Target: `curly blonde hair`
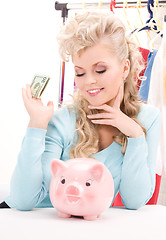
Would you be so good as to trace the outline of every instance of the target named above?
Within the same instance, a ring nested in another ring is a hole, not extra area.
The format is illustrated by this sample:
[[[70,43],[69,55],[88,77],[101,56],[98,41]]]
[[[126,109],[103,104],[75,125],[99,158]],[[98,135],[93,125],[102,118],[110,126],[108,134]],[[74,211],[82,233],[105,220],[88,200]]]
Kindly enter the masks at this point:
[[[146,134],[146,130],[141,126],[136,119],[140,109],[140,101],[138,100],[137,89],[137,83],[136,79],[138,79],[140,73],[144,68],[144,64],[142,56],[134,42],[130,38],[126,36],[126,30],[124,25],[120,19],[110,12],[96,11],[84,12],[76,15],[68,20],[67,24],[63,26],[57,38],[59,45],[59,51],[61,56],[64,61],[69,61],[69,56],[73,57],[74,55],[81,54],[85,49],[103,41],[109,43],[109,46],[111,53],[117,56],[121,63],[124,63],[127,58],[130,62],[130,71],[124,83],[124,96],[120,107],[121,111],[138,123]],[[97,129],[99,127],[86,118],[88,114],[98,113],[98,110],[90,110],[88,107],[89,103],[79,94],[79,89],[74,93],[72,107],[74,107],[76,114],[76,132],[79,137],[77,142],[70,153],[70,158],[83,157],[90,157],[90,155],[99,152],[99,137]],[[127,137],[122,132],[117,136],[112,137],[118,144],[122,145],[122,154],[124,154],[127,146]]]

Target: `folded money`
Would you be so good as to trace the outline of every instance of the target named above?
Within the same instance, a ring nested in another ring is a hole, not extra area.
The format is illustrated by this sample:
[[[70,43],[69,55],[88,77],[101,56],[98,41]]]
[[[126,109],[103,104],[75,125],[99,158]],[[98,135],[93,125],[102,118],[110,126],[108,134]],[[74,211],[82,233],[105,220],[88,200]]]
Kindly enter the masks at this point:
[[[48,83],[48,81],[51,79],[47,76],[37,75],[35,75],[30,86],[31,88],[31,93],[33,98],[40,98],[40,97],[42,94],[45,88]]]

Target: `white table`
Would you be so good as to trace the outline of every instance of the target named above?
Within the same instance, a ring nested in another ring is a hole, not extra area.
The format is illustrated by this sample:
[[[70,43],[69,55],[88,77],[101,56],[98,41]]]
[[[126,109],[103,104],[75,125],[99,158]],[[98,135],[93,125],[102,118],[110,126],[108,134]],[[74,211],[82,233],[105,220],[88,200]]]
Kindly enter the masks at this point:
[[[58,218],[56,210],[52,208],[42,209],[35,209],[32,211],[19,211],[12,209],[0,209],[0,240],[16,239],[19,240],[53,240],[94,240],[138,240],[166,240],[166,207],[159,205],[151,205],[142,207],[138,210],[129,210],[118,208],[113,208],[109,209],[102,214],[100,218],[95,221],[88,221],[78,218],[72,218],[66,219]]]

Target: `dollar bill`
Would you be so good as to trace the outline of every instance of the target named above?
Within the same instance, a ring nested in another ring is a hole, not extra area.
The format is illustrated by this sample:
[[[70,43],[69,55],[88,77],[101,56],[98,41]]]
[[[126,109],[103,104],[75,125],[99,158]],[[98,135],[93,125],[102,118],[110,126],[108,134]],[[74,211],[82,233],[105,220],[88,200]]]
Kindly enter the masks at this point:
[[[48,83],[48,81],[51,79],[47,76],[37,75],[35,75],[30,86],[31,88],[31,93],[33,98],[40,98],[40,97],[42,94],[45,88]]]

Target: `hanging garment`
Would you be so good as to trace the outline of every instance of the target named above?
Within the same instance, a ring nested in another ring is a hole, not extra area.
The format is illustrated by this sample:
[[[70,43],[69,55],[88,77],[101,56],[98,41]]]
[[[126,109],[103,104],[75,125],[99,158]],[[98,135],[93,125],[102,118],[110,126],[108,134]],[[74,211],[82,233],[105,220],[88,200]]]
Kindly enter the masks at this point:
[[[156,184],[155,189],[153,195],[149,201],[148,201],[147,205],[150,204],[157,204],[157,202],[159,194],[161,179],[161,174],[158,174],[157,170],[156,173]],[[139,47],[139,51],[140,51],[143,57],[145,65],[145,69],[140,73],[140,76],[144,76],[146,71],[148,74],[148,70],[147,72],[146,70],[148,64],[150,71],[151,74],[151,70],[149,64],[149,60],[150,59],[152,55],[151,55],[149,50],[144,48]],[[122,202],[120,194],[118,193],[112,205],[114,207],[120,206],[124,206],[124,204]],[[138,80],[138,85],[137,83],[138,89],[139,91],[141,84],[143,84],[142,81]],[[157,50],[153,56],[154,57],[156,56],[157,52]],[[151,63],[151,67],[152,69],[152,61]],[[149,58],[147,57],[149,56]],[[154,62],[154,59],[153,60]]]
[[[160,142],[159,145],[157,159],[156,172],[160,175],[164,174],[166,177],[166,150],[165,146],[166,140],[166,107],[164,104],[163,84],[163,59],[164,47],[163,40],[161,44],[161,45],[156,55],[153,65],[151,76],[151,82],[149,92],[148,104],[149,103],[153,105],[160,109],[162,119],[161,126]]]
[[[150,85],[151,75],[152,68],[156,54],[157,54],[157,50],[153,50],[153,51],[149,53],[148,57],[148,61],[146,71],[145,69],[144,77],[147,79],[144,81],[142,81],[140,87],[138,95],[140,100],[145,101],[143,102],[147,102],[148,100],[149,89]]]
[[[138,48],[140,52],[142,55],[144,61],[145,67],[141,72],[139,76],[140,77],[144,76],[145,71],[147,66],[148,58],[148,56],[150,52],[149,50],[141,47]],[[139,79],[137,81],[137,85],[139,91],[139,89],[141,84],[141,80]]]

